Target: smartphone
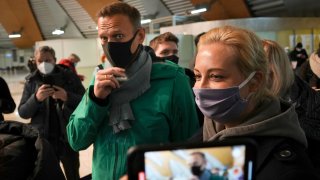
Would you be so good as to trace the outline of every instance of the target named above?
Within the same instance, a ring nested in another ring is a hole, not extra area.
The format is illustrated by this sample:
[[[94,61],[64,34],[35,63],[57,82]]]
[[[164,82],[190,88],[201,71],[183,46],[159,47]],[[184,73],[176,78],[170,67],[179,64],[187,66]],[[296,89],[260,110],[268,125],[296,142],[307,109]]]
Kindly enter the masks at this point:
[[[217,142],[187,143],[181,144],[142,145],[133,147],[128,150],[127,157],[128,180],[132,180],[171,179],[169,180],[208,179],[239,180],[254,180],[254,168],[256,156],[256,144],[249,139],[238,139],[233,141]]]

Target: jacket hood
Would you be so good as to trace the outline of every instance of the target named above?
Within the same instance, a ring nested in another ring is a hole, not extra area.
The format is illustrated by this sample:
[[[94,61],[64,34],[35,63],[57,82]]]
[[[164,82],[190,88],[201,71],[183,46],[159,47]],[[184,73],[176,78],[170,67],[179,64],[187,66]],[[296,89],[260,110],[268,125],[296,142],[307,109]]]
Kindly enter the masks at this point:
[[[297,115],[294,108],[294,105],[290,105],[290,104],[283,101],[280,102],[278,99],[273,98],[265,101],[249,116],[248,120],[241,124],[236,127],[228,128],[223,130],[219,132],[214,136],[209,139],[212,140],[217,139],[221,140],[229,137],[236,136],[234,137],[243,136],[257,136],[284,137],[292,139],[307,147],[307,141],[304,132],[300,126]]]

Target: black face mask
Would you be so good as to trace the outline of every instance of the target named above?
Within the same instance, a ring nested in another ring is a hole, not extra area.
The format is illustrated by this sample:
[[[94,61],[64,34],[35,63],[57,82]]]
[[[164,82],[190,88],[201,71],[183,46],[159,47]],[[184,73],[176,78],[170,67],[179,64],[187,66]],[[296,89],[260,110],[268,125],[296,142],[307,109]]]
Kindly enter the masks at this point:
[[[138,32],[137,30],[136,32],[132,38],[129,41],[125,42],[109,42],[105,45],[102,45],[103,50],[108,60],[112,65],[116,67],[127,68],[136,60],[138,54],[139,54],[141,47],[141,45],[138,46],[137,50],[133,53],[131,53],[131,46]]]
[[[164,60],[168,60],[176,64],[178,64],[179,60],[179,57],[175,55],[169,55],[171,56],[161,57],[161,58],[164,62]]]
[[[200,177],[203,172],[201,169],[201,166],[199,166],[193,165],[195,166],[191,166],[191,173],[196,176]]]

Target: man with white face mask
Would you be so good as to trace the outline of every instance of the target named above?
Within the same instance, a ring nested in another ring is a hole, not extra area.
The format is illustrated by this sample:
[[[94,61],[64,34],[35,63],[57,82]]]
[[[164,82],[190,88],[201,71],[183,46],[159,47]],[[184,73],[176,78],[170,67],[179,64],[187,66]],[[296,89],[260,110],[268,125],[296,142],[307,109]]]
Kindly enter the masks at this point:
[[[77,106],[80,101],[85,90],[81,83],[80,79],[71,71],[56,65],[55,51],[50,47],[44,46],[37,49],[34,54],[37,67],[37,69],[26,77],[26,82],[20,103],[18,109],[19,115],[23,118],[27,119],[31,118],[31,125],[38,129],[42,137],[46,138],[51,144],[58,159],[62,162],[67,179],[79,179],[79,154],[73,151],[70,147],[67,141],[65,128],[70,115]]]

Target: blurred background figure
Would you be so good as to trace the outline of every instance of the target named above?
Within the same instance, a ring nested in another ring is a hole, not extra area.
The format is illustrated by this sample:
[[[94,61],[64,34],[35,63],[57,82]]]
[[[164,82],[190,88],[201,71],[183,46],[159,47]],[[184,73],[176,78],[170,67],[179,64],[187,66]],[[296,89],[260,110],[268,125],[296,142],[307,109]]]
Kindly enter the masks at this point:
[[[308,143],[308,147],[307,152],[310,158],[318,173],[320,170],[320,154],[318,153],[320,150],[320,134],[319,136],[320,128],[320,93],[314,90],[303,80],[298,76],[294,74],[291,68],[287,57],[281,46],[277,42],[270,40],[263,40],[263,44],[267,57],[270,69],[270,76],[269,87],[272,93],[280,97],[284,100],[295,104],[295,110],[298,116],[299,123],[306,135]]]
[[[58,62],[58,64],[63,65],[67,67],[79,77],[81,81],[83,81],[85,77],[83,76],[85,75],[78,74],[76,68],[77,63],[81,62],[80,61],[80,57],[77,55],[73,53],[71,54],[70,54],[68,58],[62,59]]]
[[[27,67],[28,65],[29,71],[30,73],[34,72],[37,68],[35,61],[34,56],[31,56],[28,60]]]
[[[16,105],[12,97],[8,86],[5,80],[1,77],[0,78],[0,87],[1,91],[0,96],[0,108],[1,112],[0,117],[0,122],[4,120],[3,114],[1,113],[11,113],[15,111]]]
[[[307,62],[308,56],[308,55],[306,51],[303,47],[303,44],[300,42],[298,42],[293,51],[290,52],[290,59],[293,64],[297,63],[296,64],[296,68],[295,66],[294,69],[298,69],[306,60]]]

